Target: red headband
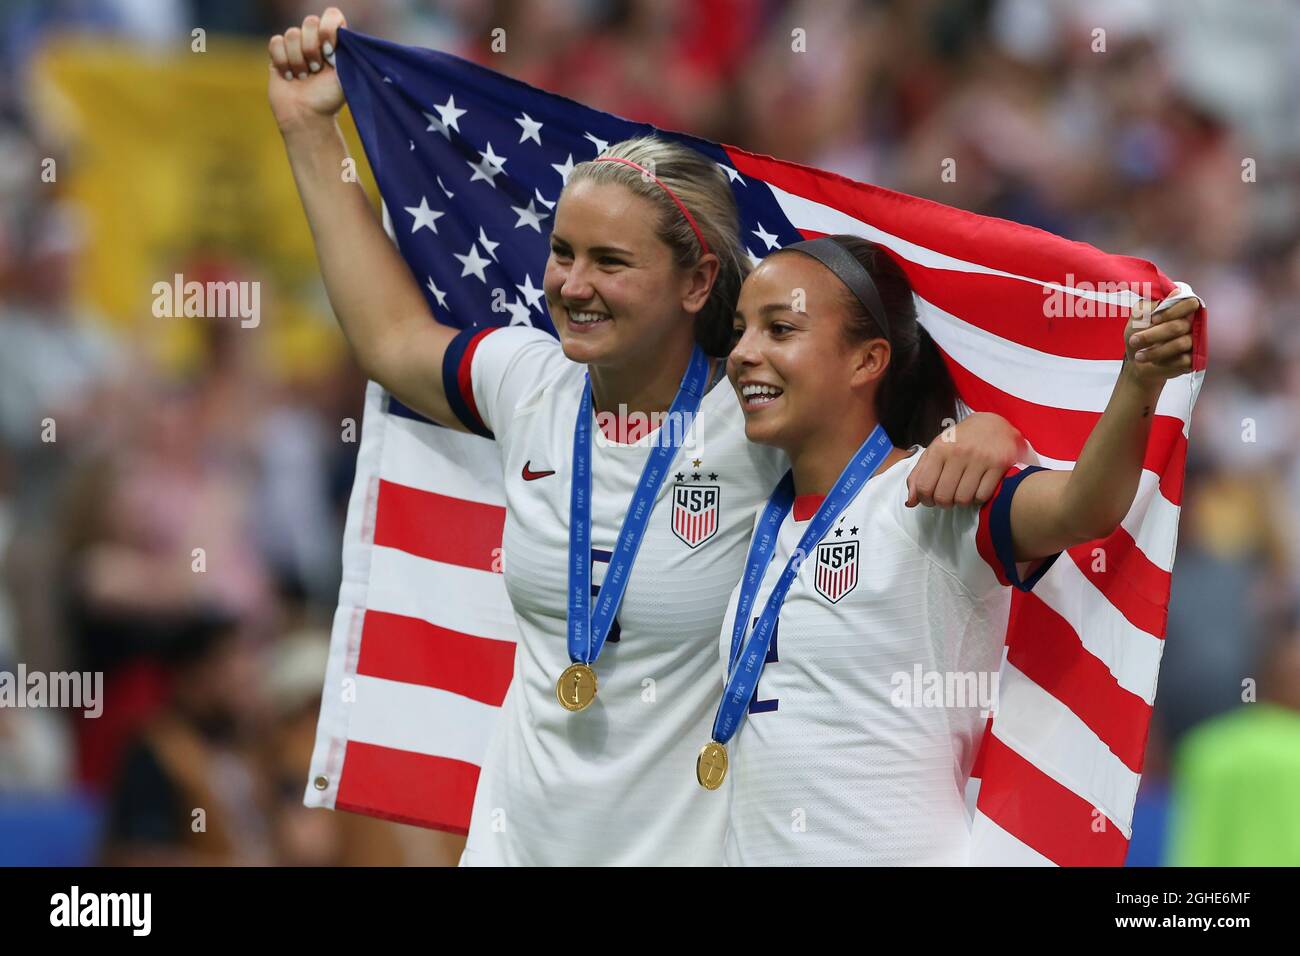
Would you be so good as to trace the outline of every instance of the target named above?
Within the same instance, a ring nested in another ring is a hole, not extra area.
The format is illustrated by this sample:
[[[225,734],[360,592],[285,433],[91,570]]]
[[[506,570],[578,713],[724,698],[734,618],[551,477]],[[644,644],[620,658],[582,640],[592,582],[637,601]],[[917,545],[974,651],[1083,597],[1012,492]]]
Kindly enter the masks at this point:
[[[694,232],[704,254],[708,254],[710,250],[694,218],[686,207],[672,191],[672,190],[645,167],[629,159],[616,157],[598,157],[592,162],[615,162],[624,164],[640,171],[643,175],[647,176],[660,186],[679,209]]]

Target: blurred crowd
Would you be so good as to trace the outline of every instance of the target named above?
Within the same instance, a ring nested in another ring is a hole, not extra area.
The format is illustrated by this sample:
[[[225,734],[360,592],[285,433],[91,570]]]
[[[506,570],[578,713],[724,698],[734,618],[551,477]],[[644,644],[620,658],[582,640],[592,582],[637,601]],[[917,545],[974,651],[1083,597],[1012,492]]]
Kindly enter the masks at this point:
[[[355,29],[405,43],[446,49],[602,109],[807,164],[1154,261],[1167,276],[1189,282],[1211,307],[1210,366],[1193,423],[1167,638],[1131,849],[1130,863],[1300,863],[1300,575],[1295,554],[1300,511],[1300,157],[1300,7],[1289,0],[704,0],[359,0],[341,5]],[[104,672],[104,717],[88,721],[57,710],[0,710],[0,862],[404,863],[443,859],[447,847],[414,828],[301,808],[339,580],[340,541],[357,444],[340,440],[340,422],[360,418],[364,380],[347,355],[288,377],[267,371],[256,331],[213,319],[199,361],[181,369],[161,366],[133,332],[102,320],[75,290],[78,265],[89,244],[115,241],[86,231],[69,197],[36,181],[51,146],[26,94],[30,58],[49,38],[83,30],[128,39],[147,49],[187,43],[192,27],[262,39],[320,9],[294,0],[11,0],[0,13],[0,451],[0,667]],[[197,831],[189,807],[217,807]],[[505,27],[506,51],[489,48],[492,28]],[[941,176],[944,159],[956,160],[955,182]],[[791,50],[800,29],[809,53]]]

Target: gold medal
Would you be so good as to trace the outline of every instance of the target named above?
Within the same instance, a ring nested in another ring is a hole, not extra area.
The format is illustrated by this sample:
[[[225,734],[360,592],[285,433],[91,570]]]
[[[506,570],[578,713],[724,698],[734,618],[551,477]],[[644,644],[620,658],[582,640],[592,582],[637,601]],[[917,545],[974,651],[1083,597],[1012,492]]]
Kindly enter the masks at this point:
[[[574,663],[564,670],[556,684],[556,694],[560,704],[568,710],[574,712],[582,710],[591,704],[597,693],[597,679],[593,670],[588,664]]]
[[[728,758],[727,751],[724,745],[715,741],[709,741],[701,750],[697,759],[697,779],[701,786],[708,790],[716,790],[723,784],[728,768]]]

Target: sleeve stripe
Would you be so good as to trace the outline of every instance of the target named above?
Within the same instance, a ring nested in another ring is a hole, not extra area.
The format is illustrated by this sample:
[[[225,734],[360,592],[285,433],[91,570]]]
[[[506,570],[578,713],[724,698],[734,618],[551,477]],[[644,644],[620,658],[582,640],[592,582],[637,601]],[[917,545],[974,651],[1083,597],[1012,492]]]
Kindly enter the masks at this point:
[[[979,554],[995,575],[999,583],[1005,587],[1011,586],[1004,573],[1003,567],[993,545],[991,534],[990,513],[993,505],[999,498],[1007,477],[1016,474],[1019,470],[1014,468],[1000,480],[991,499],[980,508],[976,532],[976,543]]]
[[[1028,466],[1008,472],[999,484],[992,499],[981,508],[977,533],[977,548],[1002,585],[1029,592],[1060,555],[1052,555],[1040,561],[1028,578],[1021,580],[1015,559],[1011,530],[1011,505],[1016,490],[1025,477],[1038,471],[1047,470],[1040,466]]]
[[[448,346],[444,354],[442,374],[444,390],[450,407],[460,422],[474,434],[493,440],[494,436],[483,421],[478,411],[472,387],[472,363],[474,354],[479,344],[485,336],[496,330],[496,327],[482,329],[470,327],[460,331]]]

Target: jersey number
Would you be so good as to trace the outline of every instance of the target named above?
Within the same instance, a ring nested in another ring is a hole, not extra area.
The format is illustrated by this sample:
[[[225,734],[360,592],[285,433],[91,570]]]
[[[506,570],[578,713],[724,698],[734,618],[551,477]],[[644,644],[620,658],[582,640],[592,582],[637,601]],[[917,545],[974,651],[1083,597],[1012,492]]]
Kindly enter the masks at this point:
[[[759,700],[758,695],[758,687],[756,687],[748,709],[749,714],[767,713],[778,710],[779,698]],[[779,618],[774,624],[770,645],[764,661],[765,665],[779,662],[777,645],[779,628]],[[758,618],[756,615],[751,628],[757,624]]]

